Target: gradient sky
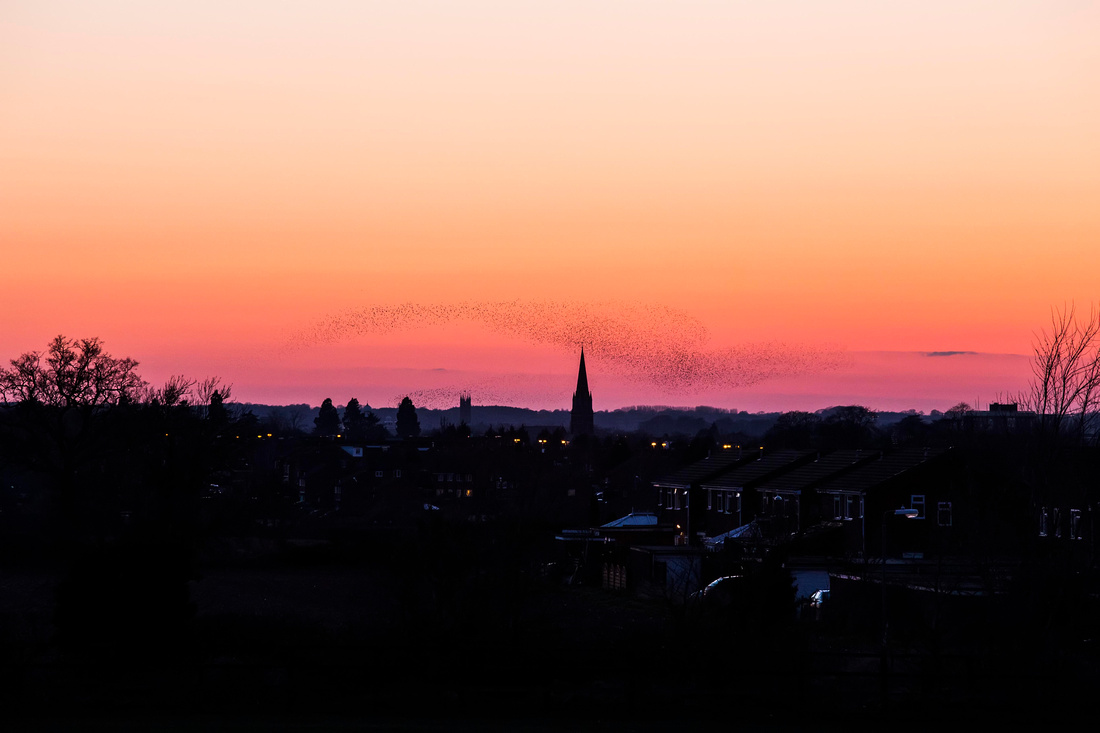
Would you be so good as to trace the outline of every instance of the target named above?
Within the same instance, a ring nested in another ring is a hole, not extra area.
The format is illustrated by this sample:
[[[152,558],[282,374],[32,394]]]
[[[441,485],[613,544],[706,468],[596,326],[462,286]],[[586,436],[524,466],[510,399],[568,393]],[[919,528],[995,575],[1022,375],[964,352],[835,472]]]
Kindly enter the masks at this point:
[[[312,343],[294,339],[342,313],[407,304],[601,302],[601,308],[668,309],[705,328],[708,348],[719,351],[782,343],[781,354],[844,354],[742,386],[708,380],[671,388],[624,376],[590,341],[590,378],[597,410],[633,404],[708,404],[745,409],[810,409],[857,402],[879,409],[945,409],[960,400],[986,402],[1024,387],[1033,335],[1064,302],[1086,308],[1100,296],[1100,4],[1091,2],[875,2],[420,1],[8,2],[0,13],[0,360],[43,347],[53,335],[100,336],[114,355],[135,357],[151,382],[178,373],[225,378],[241,401],[319,403],[325,397],[388,406],[410,391],[446,407],[460,387],[473,387],[477,401],[566,408],[575,377],[577,345],[539,342],[466,320],[351,331]]]

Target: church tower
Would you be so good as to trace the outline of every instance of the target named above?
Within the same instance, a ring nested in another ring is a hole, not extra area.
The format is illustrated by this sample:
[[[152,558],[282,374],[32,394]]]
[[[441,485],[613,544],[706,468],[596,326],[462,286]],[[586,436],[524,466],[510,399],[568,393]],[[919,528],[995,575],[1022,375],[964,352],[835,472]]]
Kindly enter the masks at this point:
[[[576,391],[573,396],[570,424],[570,431],[574,436],[583,434],[588,435],[594,433],[594,418],[592,396],[589,390],[584,357],[583,346],[581,351],[579,371]]]
[[[472,398],[470,394],[466,392],[460,393],[459,418],[459,422],[468,426],[471,424],[472,410]]]

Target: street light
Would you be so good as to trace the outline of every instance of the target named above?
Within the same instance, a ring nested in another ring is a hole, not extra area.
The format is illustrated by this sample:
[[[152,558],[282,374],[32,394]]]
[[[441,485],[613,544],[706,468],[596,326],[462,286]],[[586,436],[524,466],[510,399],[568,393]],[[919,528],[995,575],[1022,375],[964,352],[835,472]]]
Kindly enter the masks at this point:
[[[886,542],[887,521],[891,516],[912,519],[920,516],[920,511],[915,508],[902,507],[897,509],[884,512],[882,518],[882,531],[880,537],[880,550],[882,565],[882,648],[880,660],[881,694],[883,701],[886,701],[888,693],[888,631],[887,608]]]
[[[919,518],[920,513],[919,509],[902,507],[894,510],[887,510],[882,517],[882,529],[880,537],[880,550],[882,565],[882,603],[883,641],[885,646],[888,626],[886,611],[887,604],[886,597],[886,546],[887,520],[891,517],[903,517],[907,519]]]

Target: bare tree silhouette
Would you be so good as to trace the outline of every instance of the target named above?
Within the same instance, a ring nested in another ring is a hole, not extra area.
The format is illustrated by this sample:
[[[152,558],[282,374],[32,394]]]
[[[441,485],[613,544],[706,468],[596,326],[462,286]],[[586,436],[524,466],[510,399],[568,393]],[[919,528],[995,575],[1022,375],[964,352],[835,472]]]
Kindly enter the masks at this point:
[[[1051,312],[1051,327],[1037,335],[1033,350],[1032,369],[1033,377],[1027,391],[1020,396],[1020,404],[1037,413],[1039,427],[1044,436],[1055,439],[1083,440],[1087,435],[1088,429],[1100,402],[1100,310],[1093,306],[1086,320],[1078,317],[1073,304]]]
[[[0,370],[0,397],[15,402],[34,402],[53,407],[66,407],[93,408],[139,397],[148,386],[136,373],[138,362],[130,358],[116,359],[105,352],[102,342],[98,338],[72,339],[59,335],[50,342],[46,352],[30,351],[10,361],[12,367]]]

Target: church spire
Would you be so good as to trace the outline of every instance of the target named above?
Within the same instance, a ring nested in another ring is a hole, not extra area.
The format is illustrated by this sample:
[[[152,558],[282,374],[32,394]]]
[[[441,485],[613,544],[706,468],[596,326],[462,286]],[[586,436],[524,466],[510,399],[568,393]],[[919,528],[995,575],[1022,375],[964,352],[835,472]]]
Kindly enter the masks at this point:
[[[576,393],[578,395],[583,395],[591,397],[588,384],[583,347],[582,345],[580,357],[580,361]]]
[[[582,345],[576,392],[573,396],[570,424],[570,431],[573,435],[590,434],[594,433],[594,418],[592,396],[589,389],[583,349]]]

